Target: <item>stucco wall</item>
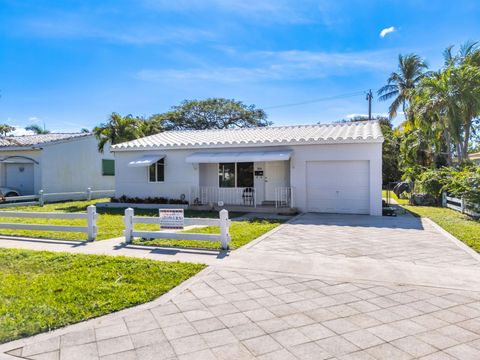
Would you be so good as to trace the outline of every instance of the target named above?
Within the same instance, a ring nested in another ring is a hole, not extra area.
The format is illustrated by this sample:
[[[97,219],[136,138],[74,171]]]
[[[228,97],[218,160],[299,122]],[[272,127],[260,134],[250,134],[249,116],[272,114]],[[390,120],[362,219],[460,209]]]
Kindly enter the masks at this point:
[[[198,165],[185,163],[185,157],[190,154],[201,151],[213,151],[205,149],[196,149],[194,150],[169,150],[152,152],[144,151],[116,152],[116,196],[124,195],[141,197],[156,196],[163,196],[177,198],[182,194],[188,195],[193,186],[214,186],[218,182],[216,164],[202,165],[202,170]],[[370,214],[375,215],[381,215],[382,154],[382,143],[372,144],[345,144],[323,145],[308,145],[286,146],[294,151],[290,163],[290,184],[294,189],[294,204],[300,211],[306,211],[306,161],[337,160],[367,160],[370,164]],[[147,168],[137,168],[129,167],[127,163],[144,155],[153,153],[166,154],[165,163],[165,183],[148,183],[148,177]],[[241,151],[263,151],[285,149],[285,147],[278,147],[258,147],[242,148]],[[231,149],[215,148],[215,151],[239,151],[238,148]]]
[[[88,137],[57,143],[46,145],[43,148],[41,158],[41,167],[42,187],[45,192],[60,192],[85,191],[89,187],[95,190],[110,190],[114,189],[115,183],[115,176],[102,176],[102,159],[114,159],[107,145],[103,154],[98,152],[97,147],[97,141],[93,135]]]
[[[381,215],[382,211],[381,196],[382,176],[382,143],[372,143],[370,144],[345,144],[323,145],[309,145],[292,147],[294,151],[291,160],[291,186],[293,187],[295,207],[306,212],[307,201],[306,196],[306,161],[339,160],[367,160],[370,164],[370,215]]]
[[[179,199],[183,193],[187,199],[193,186],[198,186],[199,182],[199,166],[185,162],[185,157],[193,151],[186,150],[171,150],[162,152],[116,152],[115,157],[116,184],[115,187],[117,197],[124,195],[132,197],[166,197]],[[148,167],[129,167],[128,163],[146,154],[166,154],[165,162],[165,175],[164,182],[150,183],[148,177]]]

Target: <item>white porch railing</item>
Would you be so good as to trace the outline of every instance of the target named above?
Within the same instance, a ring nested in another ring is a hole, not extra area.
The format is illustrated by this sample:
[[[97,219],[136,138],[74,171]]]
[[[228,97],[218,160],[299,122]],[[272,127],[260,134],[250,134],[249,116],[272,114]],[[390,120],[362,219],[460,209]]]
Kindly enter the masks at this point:
[[[276,187],[275,190],[275,206],[276,208],[287,207],[293,207],[293,203],[292,198],[293,194],[292,189],[291,187]]]
[[[216,205],[221,202],[226,205],[239,205],[256,207],[256,193],[255,188],[250,187],[236,188],[206,187],[201,187],[196,187],[192,188],[190,199],[190,203],[193,205],[205,205],[212,204]]]
[[[190,205],[217,205],[220,201],[225,205],[236,205],[256,207],[262,201],[257,198],[257,189],[253,188],[233,188],[205,187],[201,186],[192,188],[190,196]],[[293,208],[293,194],[292,187],[276,187],[274,193],[275,198],[273,199],[276,208]]]

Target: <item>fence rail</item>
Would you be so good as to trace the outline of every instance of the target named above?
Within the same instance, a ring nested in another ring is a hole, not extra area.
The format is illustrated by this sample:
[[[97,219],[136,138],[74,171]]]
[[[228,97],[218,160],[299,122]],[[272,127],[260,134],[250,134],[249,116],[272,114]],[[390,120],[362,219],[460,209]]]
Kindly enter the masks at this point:
[[[480,217],[480,207],[472,204],[467,203],[463,197],[459,198],[453,197],[445,193],[443,193],[442,203],[443,207],[446,207],[463,213],[469,215],[473,217]]]
[[[92,190],[92,188],[87,188],[86,191],[69,192],[65,192],[47,193],[43,190],[40,190],[38,194],[34,195],[13,196],[9,197],[5,197],[5,201],[0,204],[0,208],[5,208],[19,206],[23,206],[38,205],[43,206],[44,204],[49,202],[48,198],[55,200],[54,198],[65,197],[72,197],[72,198],[68,200],[73,200],[74,197],[78,198],[79,197],[89,201],[93,199],[97,193],[102,195],[100,196],[109,196],[114,194],[115,190]]]
[[[189,218],[184,218],[184,225],[187,226],[193,225],[204,226],[220,226],[220,234],[185,233],[166,231],[141,231],[133,229],[135,224],[155,224],[161,226],[161,217],[139,217],[134,215],[134,209],[128,207],[123,218],[125,226],[124,234],[126,244],[131,243],[134,237],[153,239],[191,240],[193,240],[220,242],[222,249],[227,250],[231,239],[229,232],[229,229],[231,222],[228,217],[228,210],[221,210],[219,214],[219,219]]]
[[[0,229],[38,230],[43,231],[77,232],[82,232],[86,233],[89,241],[94,241],[97,234],[97,220],[99,215],[96,212],[96,207],[93,205],[89,205],[86,213],[64,213],[42,212],[24,212],[0,211],[0,217],[11,218],[32,218],[55,219],[83,219],[88,221],[86,226],[57,225],[41,224],[15,223],[0,223]]]

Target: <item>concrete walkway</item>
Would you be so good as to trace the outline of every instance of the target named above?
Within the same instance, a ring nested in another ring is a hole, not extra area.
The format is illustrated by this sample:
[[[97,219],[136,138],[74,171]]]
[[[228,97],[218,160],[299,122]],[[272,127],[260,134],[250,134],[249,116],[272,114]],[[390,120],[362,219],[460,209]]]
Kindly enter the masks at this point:
[[[442,232],[429,221],[406,216],[395,218],[305,214],[222,259],[216,255],[210,267],[164,296],[150,303],[34,337],[0,345],[0,352],[10,359],[161,359],[367,359],[480,359],[480,263],[478,255]]]

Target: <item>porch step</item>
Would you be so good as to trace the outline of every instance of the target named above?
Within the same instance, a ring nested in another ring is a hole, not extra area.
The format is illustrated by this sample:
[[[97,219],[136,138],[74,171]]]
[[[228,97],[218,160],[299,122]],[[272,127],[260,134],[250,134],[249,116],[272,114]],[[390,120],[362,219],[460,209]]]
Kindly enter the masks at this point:
[[[259,206],[255,207],[249,206],[231,205],[227,205],[223,207],[214,206],[213,209],[218,211],[223,209],[227,209],[228,211],[239,212],[251,212],[258,213],[273,214],[292,215],[298,213],[298,210],[294,208],[289,208],[285,207],[277,208],[274,206]],[[212,210],[212,207],[208,206],[190,206],[189,209],[196,210]]]
[[[275,207],[275,201],[262,201],[262,206],[266,206]]]

